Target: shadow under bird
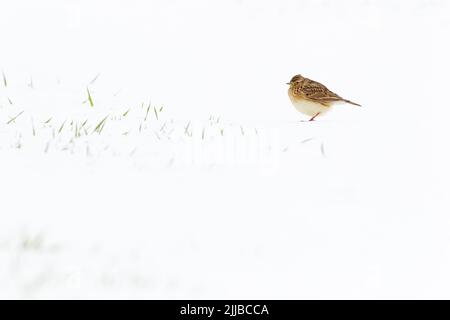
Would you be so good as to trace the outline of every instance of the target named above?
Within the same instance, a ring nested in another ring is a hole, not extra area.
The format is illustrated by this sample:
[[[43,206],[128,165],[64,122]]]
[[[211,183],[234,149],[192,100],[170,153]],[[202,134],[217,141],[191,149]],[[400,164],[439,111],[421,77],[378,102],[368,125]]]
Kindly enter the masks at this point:
[[[360,106],[359,104],[343,98],[328,89],[327,87],[320,83],[304,77],[300,75],[295,75],[287,84],[289,85],[288,94],[290,99],[296,110],[311,117],[309,121],[313,121],[317,116],[322,115],[330,110],[335,105],[345,103]]]

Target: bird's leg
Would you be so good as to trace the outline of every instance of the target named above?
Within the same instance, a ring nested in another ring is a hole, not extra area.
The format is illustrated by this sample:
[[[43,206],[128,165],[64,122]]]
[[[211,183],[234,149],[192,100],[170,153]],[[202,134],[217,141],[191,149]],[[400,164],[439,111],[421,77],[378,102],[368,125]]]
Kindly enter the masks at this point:
[[[314,121],[314,119],[321,113],[319,112],[315,114],[309,121]]]

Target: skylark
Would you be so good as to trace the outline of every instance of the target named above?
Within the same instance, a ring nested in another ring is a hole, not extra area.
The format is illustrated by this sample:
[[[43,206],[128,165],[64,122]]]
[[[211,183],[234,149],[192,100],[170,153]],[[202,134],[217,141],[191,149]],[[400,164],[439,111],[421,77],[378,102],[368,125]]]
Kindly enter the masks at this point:
[[[295,75],[288,84],[289,86],[288,94],[291,101],[294,106],[298,111],[311,117],[309,121],[313,121],[317,116],[321,115],[330,110],[333,105],[344,103],[348,103],[358,106],[362,106],[349,100],[343,98],[329,90],[329,89],[320,83],[309,79],[299,75]]]

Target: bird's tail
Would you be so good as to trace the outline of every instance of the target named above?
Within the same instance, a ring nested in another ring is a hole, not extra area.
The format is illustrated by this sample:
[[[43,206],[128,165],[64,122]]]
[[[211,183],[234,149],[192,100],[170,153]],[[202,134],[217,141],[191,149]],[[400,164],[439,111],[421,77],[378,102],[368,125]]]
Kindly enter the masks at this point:
[[[349,100],[343,99],[343,101],[345,101],[347,103],[361,107],[361,105],[353,102]]]

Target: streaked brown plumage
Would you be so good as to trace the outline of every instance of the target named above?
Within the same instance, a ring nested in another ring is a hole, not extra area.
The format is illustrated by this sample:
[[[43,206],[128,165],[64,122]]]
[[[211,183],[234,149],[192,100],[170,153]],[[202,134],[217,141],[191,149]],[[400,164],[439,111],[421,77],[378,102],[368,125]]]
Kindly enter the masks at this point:
[[[290,85],[288,92],[291,101],[297,110],[312,117],[311,122],[317,116],[326,112],[334,105],[338,103],[347,103],[359,106],[360,105],[349,100],[343,98],[328,89],[327,87],[320,83],[304,77],[300,75],[295,75],[288,84]]]

